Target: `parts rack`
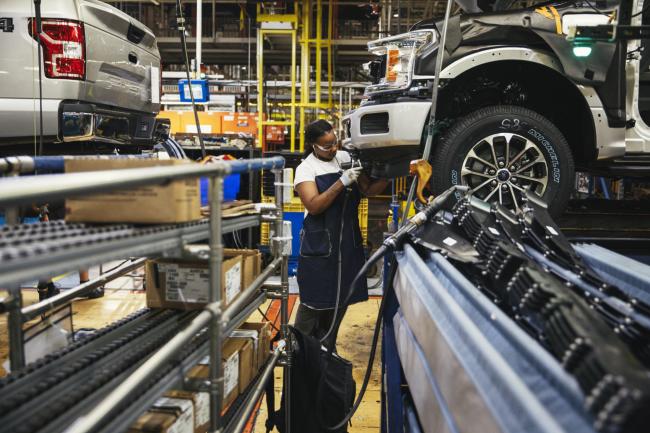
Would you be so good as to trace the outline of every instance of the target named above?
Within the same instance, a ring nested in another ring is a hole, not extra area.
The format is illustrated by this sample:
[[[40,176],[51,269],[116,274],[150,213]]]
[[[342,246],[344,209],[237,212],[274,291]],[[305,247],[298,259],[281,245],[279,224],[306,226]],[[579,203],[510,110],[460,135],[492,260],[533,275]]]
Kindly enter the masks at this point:
[[[174,386],[191,387],[184,379],[185,373],[203,357],[210,355],[210,379],[191,390],[210,392],[210,431],[242,431],[275,367],[282,364],[287,379],[291,364],[291,345],[287,331],[288,317],[288,258],[284,244],[291,241],[283,238],[282,173],[284,158],[276,157],[223,162],[207,165],[190,165],[6,178],[0,181],[0,208],[8,209],[21,205],[146,185],[157,185],[180,179],[206,177],[210,178],[209,217],[196,222],[149,226],[121,224],[95,227],[83,224],[68,224],[60,222],[8,226],[0,230],[0,286],[8,289],[10,294],[1,305],[9,315],[10,361],[17,378],[0,385],[0,395],[23,382],[47,388],[38,377],[39,367],[55,361],[41,360],[37,366],[25,366],[22,326],[25,322],[90,290],[93,286],[81,287],[27,307],[23,307],[19,284],[27,280],[52,277],[58,273],[98,264],[117,258],[159,255],[181,258],[188,243],[209,239],[209,302],[203,310],[177,315],[162,321],[169,336],[146,350],[123,336],[111,345],[130,344],[144,354],[110,378],[95,379],[96,385],[81,400],[64,403],[54,401],[49,409],[61,409],[57,414],[67,416],[44,420],[37,431],[94,432],[124,431],[167,389]],[[222,344],[231,332],[247,319],[268,298],[281,299],[281,341],[254,381],[227,412],[223,414],[224,380],[221,361]],[[262,220],[274,223],[273,260],[233,303],[222,309],[221,301],[221,267],[223,259],[222,234],[258,225]],[[222,220],[223,178],[229,174],[263,170],[273,170],[276,187],[276,206],[272,213]],[[92,341],[64,352],[60,358],[97,346]],[[266,282],[277,270],[280,274],[280,285]],[[130,270],[144,262],[140,258],[120,270]],[[67,377],[63,373],[57,386],[63,386]],[[0,418],[11,417],[11,411],[4,411]],[[86,368],[83,358],[76,365]],[[24,413],[29,404],[19,407]],[[289,390],[285,379],[286,396]]]

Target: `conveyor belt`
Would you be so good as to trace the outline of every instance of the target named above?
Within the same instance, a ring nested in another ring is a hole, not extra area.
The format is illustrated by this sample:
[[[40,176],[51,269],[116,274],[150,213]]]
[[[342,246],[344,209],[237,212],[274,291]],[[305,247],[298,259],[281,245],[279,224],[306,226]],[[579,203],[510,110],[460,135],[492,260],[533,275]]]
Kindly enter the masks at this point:
[[[92,408],[101,398],[159,347],[186,325],[198,313],[167,310],[150,311],[146,310],[100,330],[94,335],[74,345],[50,355],[12,374],[3,381],[0,390],[0,432],[15,433],[46,432],[60,432],[66,429],[76,417]],[[199,342],[188,342],[188,350],[192,350]]]
[[[645,432],[648,418],[647,408],[650,403],[650,380],[648,374],[650,363],[650,318],[648,305],[616,286],[605,282],[585,264],[562,235],[544,207],[531,196],[516,214],[498,206],[492,206],[471,197],[464,197],[452,208],[437,215],[437,222],[426,225],[411,238],[415,244],[428,250],[440,252],[480,290],[534,339],[545,348],[578,383],[584,394],[584,406],[594,418],[594,425],[600,432]]]
[[[203,240],[209,238],[209,224],[207,219],[181,224],[151,225],[132,225],[128,224],[108,225],[68,224],[62,221],[57,221],[45,223],[4,226],[0,229],[0,287],[7,287],[38,278],[47,278],[57,273],[78,269],[119,258],[141,256],[167,252],[176,252],[186,244]],[[224,219],[221,232],[226,233],[258,225],[260,221],[259,214],[235,218]]]

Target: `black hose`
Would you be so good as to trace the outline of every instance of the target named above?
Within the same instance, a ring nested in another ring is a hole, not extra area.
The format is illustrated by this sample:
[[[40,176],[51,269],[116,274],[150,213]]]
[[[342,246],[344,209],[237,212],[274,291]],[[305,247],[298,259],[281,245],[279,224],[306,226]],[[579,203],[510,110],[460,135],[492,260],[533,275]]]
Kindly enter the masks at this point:
[[[335,431],[344,427],[350,420],[358,409],[366,392],[372,372],[379,338],[385,305],[386,293],[384,293],[380,305],[375,325],[371,347],[366,370],[361,388],[349,413],[339,422],[333,426],[324,426],[325,430]],[[395,260],[393,255],[389,264],[390,268],[386,286],[386,290],[390,290],[392,286],[397,266]],[[382,245],[367,263],[373,263],[384,255],[387,251],[386,247]],[[317,407],[320,407],[320,402],[322,387],[326,375],[322,372],[317,390]],[[368,267],[364,266],[366,272],[359,272],[352,285],[352,288],[358,280],[360,275],[365,276]],[[330,357],[332,353],[332,348],[328,346],[327,352]],[[321,411],[318,411],[320,417]]]
[[[185,19],[182,12],[181,0],[177,0],[176,3],[177,21],[178,29],[180,34],[182,53],[184,60],[187,82],[193,109],[199,142],[201,148],[202,158],[206,158],[206,152],[200,125],[199,119],[191,82],[189,60],[187,50],[187,46],[185,32]],[[201,37],[201,30],[199,29],[198,37]],[[197,69],[200,69],[200,65],[197,65]]]
[[[338,269],[337,290],[334,311],[330,327],[325,335],[319,340],[323,345],[335,328],[337,321],[342,282],[342,254],[341,249],[342,245],[345,216],[345,212],[347,205],[350,188],[344,188],[344,200],[342,208],[340,229],[338,247]]]

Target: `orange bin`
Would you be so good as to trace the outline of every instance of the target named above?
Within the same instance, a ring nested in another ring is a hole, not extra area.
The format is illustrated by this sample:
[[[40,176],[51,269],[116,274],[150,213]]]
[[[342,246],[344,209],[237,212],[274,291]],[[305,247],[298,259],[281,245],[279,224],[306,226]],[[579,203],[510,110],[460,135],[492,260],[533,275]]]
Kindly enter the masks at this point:
[[[198,115],[202,133],[209,134],[222,134],[222,118],[224,113],[218,112],[204,112],[202,111],[197,113]],[[182,130],[179,132],[188,133],[197,133],[196,122],[192,111],[182,112]]]

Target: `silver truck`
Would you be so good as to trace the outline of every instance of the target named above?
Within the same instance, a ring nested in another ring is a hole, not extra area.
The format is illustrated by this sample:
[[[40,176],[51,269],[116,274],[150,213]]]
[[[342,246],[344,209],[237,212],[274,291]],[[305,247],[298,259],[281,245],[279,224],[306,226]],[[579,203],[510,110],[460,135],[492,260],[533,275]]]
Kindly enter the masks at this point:
[[[146,146],[154,143],[156,127],[156,117],[160,107],[160,56],[154,34],[141,23],[112,6],[97,0],[47,0],[42,2],[40,44],[42,49],[40,69],[38,63],[38,34],[33,0],[2,0],[0,7],[0,138],[0,153],[32,153],[40,135],[40,114],[39,69],[42,75],[42,116],[45,153],[64,153],[81,147],[82,143],[107,144],[111,146]]]
[[[560,1],[536,2],[532,7],[455,15],[450,21],[437,104],[437,134],[431,154],[433,193],[439,193],[456,184],[468,185],[479,198],[513,208],[520,206],[526,188],[534,191],[548,203],[554,215],[563,210],[574,187],[575,171],[614,176],[648,176],[650,171],[650,56],[646,39],[595,40],[576,45],[568,37],[573,27],[650,25],[650,0],[608,0],[604,1]],[[366,88],[364,104],[344,118],[344,144],[374,176],[389,177],[406,175],[410,160],[421,156],[427,128],[442,22],[438,19],[428,19],[417,24],[407,33],[369,42],[369,51],[377,57],[367,66],[374,83]],[[461,4],[472,4],[472,0],[455,0]]]

